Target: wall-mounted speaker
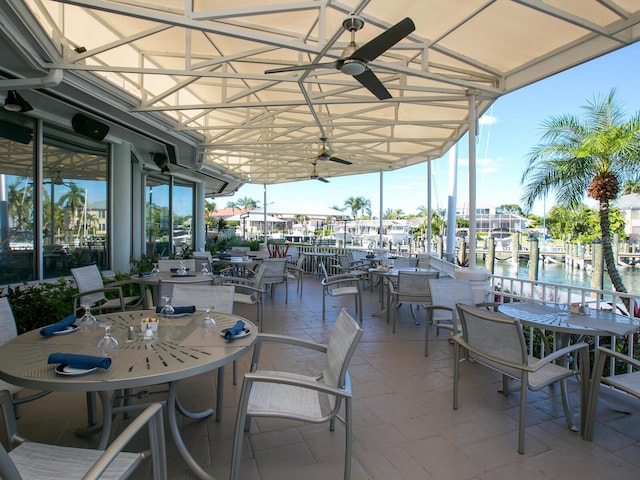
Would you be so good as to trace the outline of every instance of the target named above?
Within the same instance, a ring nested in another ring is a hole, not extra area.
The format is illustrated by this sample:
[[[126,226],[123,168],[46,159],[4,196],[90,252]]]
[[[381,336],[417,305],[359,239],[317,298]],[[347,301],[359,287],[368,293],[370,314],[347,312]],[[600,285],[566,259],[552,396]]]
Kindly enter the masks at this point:
[[[109,126],[96,120],[86,116],[86,115],[78,113],[72,117],[72,127],[75,132],[99,141],[103,140],[109,131]]]

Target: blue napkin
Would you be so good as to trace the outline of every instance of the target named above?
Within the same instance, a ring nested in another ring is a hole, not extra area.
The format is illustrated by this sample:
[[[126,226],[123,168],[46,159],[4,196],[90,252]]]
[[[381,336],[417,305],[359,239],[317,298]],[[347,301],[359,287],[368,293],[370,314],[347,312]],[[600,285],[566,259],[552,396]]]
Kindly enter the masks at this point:
[[[196,277],[196,275],[194,274],[188,274],[184,275],[180,274],[172,274],[171,277],[176,278],[192,277]]]
[[[234,326],[228,329],[224,332],[224,338],[228,340],[232,339],[235,336],[243,332],[245,324],[244,322],[239,320]]]
[[[173,273],[177,273],[180,269],[181,268],[172,268],[169,270]],[[190,269],[188,267],[184,270],[189,271]]]
[[[174,306],[174,314],[195,313],[196,310],[195,306]],[[163,306],[157,306],[156,309],[156,313],[161,313],[162,307]]]
[[[40,335],[47,337],[52,335],[56,332],[64,330],[75,323],[76,319],[75,315],[71,314],[63,319],[49,326],[45,327],[40,330]]]
[[[141,272],[139,273],[139,277],[143,277],[150,276],[151,274],[150,270],[149,272]]]
[[[56,363],[68,365],[69,367],[81,369],[88,369],[97,367],[105,369],[110,367],[112,360],[110,357],[96,356],[67,353],[51,353],[48,358],[48,363],[52,364]]]

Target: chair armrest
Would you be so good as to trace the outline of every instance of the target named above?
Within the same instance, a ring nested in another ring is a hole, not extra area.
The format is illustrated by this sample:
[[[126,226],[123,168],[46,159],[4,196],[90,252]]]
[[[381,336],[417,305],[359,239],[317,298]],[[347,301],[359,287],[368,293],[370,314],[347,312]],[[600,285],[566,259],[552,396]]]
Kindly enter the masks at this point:
[[[322,284],[327,286],[341,283],[354,282],[360,282],[357,276],[350,274],[337,274],[322,280]]]
[[[147,424],[149,428],[149,438],[153,463],[154,474],[161,478],[163,472],[166,476],[166,450],[163,421],[162,407],[162,403],[152,403],[135,418],[118,436],[109,446],[98,459],[91,469],[83,476],[83,480],[89,480],[98,479],[115,458],[126,446],[137,433]]]
[[[235,285],[250,286],[254,287],[255,289],[255,282],[251,279],[249,278],[237,277],[230,276],[232,277],[224,277],[223,284]]]
[[[250,371],[256,371],[263,343],[272,343],[285,344],[317,351],[319,352],[326,353],[327,349],[326,345],[306,340],[296,337],[278,334],[270,334],[260,333],[257,337],[252,357]]]
[[[118,293],[121,298],[122,296],[122,291],[120,286],[114,287],[108,286],[104,286],[106,287],[102,288],[90,290],[85,291],[81,293],[74,294],[73,297],[77,297],[78,298],[96,293],[102,293],[113,292]]]
[[[485,307],[490,310],[497,311],[497,307],[501,305],[501,303],[499,302],[481,302],[474,305],[477,307]]]
[[[544,366],[558,359],[563,357],[572,352],[580,350],[585,350],[588,354],[589,345],[583,341],[579,343],[573,344],[551,353],[548,355],[540,359],[535,363],[529,366],[529,371],[534,372],[538,370]]]
[[[426,305],[425,308],[427,311],[432,310],[443,310],[451,312],[453,314],[455,309],[451,307],[440,305]]]
[[[612,350],[608,348],[598,347],[596,351],[597,354],[603,356],[608,356],[613,357],[618,360],[633,366],[634,367],[640,369],[640,361],[627,355]]]
[[[350,381],[345,381],[345,389],[330,386],[316,381],[308,380],[297,377],[292,377],[284,375],[279,375],[272,372],[262,372],[258,371],[256,372],[245,373],[245,381],[251,383],[257,382],[276,383],[302,387],[307,388],[331,395],[347,398],[352,396],[350,385]]]

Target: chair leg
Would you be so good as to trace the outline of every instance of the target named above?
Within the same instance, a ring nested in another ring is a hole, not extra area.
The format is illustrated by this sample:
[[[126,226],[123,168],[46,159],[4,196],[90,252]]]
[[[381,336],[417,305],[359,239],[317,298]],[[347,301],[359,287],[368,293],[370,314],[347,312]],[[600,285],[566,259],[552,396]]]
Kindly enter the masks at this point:
[[[240,471],[240,463],[241,459],[242,445],[247,418],[246,413],[250,392],[251,384],[245,380],[242,387],[236,418],[232,455],[231,463],[230,480],[238,480]]]
[[[525,435],[525,422],[526,404],[527,390],[528,390],[527,386],[524,381],[520,390],[520,403],[519,422],[518,445],[518,453],[522,454],[524,453]]]
[[[351,398],[347,397],[345,400],[345,437],[345,455],[344,476],[344,480],[350,480],[351,467],[352,445],[352,409]]]
[[[237,385],[237,362],[233,360],[232,369],[233,385]]]
[[[322,321],[325,322],[325,313],[326,293],[328,292],[324,291],[323,290],[322,307]]]

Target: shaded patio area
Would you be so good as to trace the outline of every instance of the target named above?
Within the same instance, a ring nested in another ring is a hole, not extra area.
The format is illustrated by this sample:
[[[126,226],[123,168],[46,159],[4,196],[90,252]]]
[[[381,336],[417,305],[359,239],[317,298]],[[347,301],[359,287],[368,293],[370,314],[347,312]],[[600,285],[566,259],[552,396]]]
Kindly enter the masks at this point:
[[[525,454],[517,454],[518,392],[506,398],[497,392],[502,378],[487,369],[465,363],[461,369],[460,409],[452,410],[452,372],[453,346],[448,343],[446,334],[431,335],[430,357],[424,358],[424,310],[418,312],[423,324],[416,326],[406,305],[401,308],[395,336],[384,318],[370,316],[379,309],[377,290],[363,289],[364,334],[350,367],[354,393],[354,452],[352,460],[352,479],[432,479],[481,480],[515,478],[538,479],[563,478],[636,478],[640,463],[640,414],[623,414],[600,402],[593,442],[587,442],[566,427],[558,389],[529,393]],[[332,433],[326,425],[305,425],[295,422],[260,418],[252,422],[250,435],[245,437],[241,478],[248,480],[321,480],[342,478],[344,431],[340,423]],[[306,277],[302,300],[291,287],[288,304],[284,304],[284,288],[277,288],[273,299],[267,296],[264,307],[264,332],[285,333],[325,343],[336,316],[343,305],[354,315],[352,298],[328,298],[327,323],[321,321],[322,289],[316,277]],[[94,445],[98,437],[78,438],[73,431],[86,422],[84,395],[55,393],[39,401],[22,406],[18,429],[30,439],[77,446]],[[236,407],[241,385],[232,385],[231,368],[226,369],[223,420],[217,424],[214,417],[199,421],[180,419],[184,439],[197,461],[218,480],[228,478]],[[296,349],[268,349],[263,352],[263,369],[316,371],[320,359],[312,355],[302,356]],[[215,374],[194,377],[181,384],[181,398],[187,407],[195,409],[214,404]],[[169,475],[171,479],[195,479],[167,437]],[[570,384],[572,407],[578,415],[578,385]],[[149,469],[141,468],[133,478],[151,478]],[[236,311],[254,320],[254,308]],[[248,368],[249,357],[238,362],[240,373]],[[117,418],[119,429],[127,421]]]

